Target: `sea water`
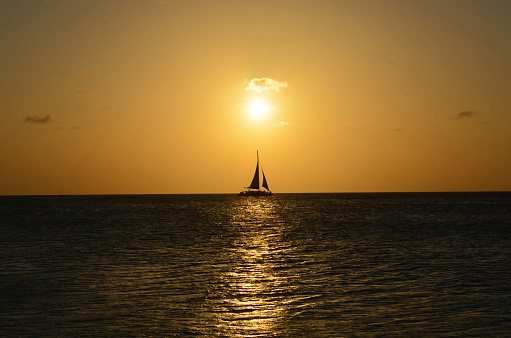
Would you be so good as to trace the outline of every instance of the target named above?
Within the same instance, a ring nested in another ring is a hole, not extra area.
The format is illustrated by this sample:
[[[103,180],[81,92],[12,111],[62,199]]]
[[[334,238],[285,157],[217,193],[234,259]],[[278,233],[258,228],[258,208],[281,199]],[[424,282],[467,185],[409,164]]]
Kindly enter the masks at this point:
[[[230,195],[28,196],[0,197],[0,336],[142,336],[245,337],[442,336],[511,336],[511,193],[277,194],[272,197],[239,197]]]

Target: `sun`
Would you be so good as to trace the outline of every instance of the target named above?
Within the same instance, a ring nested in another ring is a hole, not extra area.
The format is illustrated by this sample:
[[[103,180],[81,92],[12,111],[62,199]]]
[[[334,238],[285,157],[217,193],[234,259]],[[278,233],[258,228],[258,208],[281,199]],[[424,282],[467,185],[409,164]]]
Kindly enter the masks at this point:
[[[267,113],[268,109],[265,103],[261,101],[255,101],[249,105],[249,110],[253,118],[254,117],[259,118],[264,116]]]

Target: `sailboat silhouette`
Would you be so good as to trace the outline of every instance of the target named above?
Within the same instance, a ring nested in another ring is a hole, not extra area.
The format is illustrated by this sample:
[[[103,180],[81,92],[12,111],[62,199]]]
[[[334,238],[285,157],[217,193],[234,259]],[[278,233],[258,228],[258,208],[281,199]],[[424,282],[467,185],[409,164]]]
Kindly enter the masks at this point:
[[[258,150],[257,152],[257,161],[256,170],[252,181],[250,186],[246,187],[247,190],[240,192],[238,196],[271,196],[273,195],[269,188],[264,172],[261,167],[259,163]],[[260,178],[262,174],[262,185]],[[266,188],[264,190],[260,188]]]

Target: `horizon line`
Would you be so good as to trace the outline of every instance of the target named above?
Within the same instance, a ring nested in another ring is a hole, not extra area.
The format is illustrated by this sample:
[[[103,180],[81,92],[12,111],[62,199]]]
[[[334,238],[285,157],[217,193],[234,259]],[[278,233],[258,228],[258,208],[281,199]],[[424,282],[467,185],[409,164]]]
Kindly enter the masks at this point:
[[[357,191],[335,192],[281,192],[277,193],[273,192],[274,195],[295,194],[409,194],[448,193],[511,193],[511,190],[451,190],[446,190],[444,191]],[[48,196],[48,197],[71,196],[148,196],[152,195],[156,196],[171,195],[236,195],[239,193],[233,192],[224,192],[218,193],[212,192],[214,193],[95,193],[73,194],[0,194],[0,197],[43,197]]]

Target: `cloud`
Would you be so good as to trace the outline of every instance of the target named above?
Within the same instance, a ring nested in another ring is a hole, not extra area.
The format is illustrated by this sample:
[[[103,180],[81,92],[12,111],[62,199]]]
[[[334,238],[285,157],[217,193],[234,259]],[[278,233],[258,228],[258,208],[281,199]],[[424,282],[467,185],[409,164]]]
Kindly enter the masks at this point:
[[[28,116],[23,119],[24,122],[27,123],[42,124],[52,122],[52,118],[51,115],[42,116],[36,115],[32,116]]]
[[[280,122],[273,125],[275,127],[288,127],[289,125],[289,123],[284,121],[280,121]]]
[[[477,113],[474,111],[463,111],[461,112],[460,112],[451,116],[451,120],[456,120],[464,118],[471,118]]]
[[[273,90],[277,92],[282,88],[286,88],[288,86],[287,82],[282,81],[278,81],[270,78],[253,78],[248,84],[245,90],[249,91],[260,92],[271,91]]]

